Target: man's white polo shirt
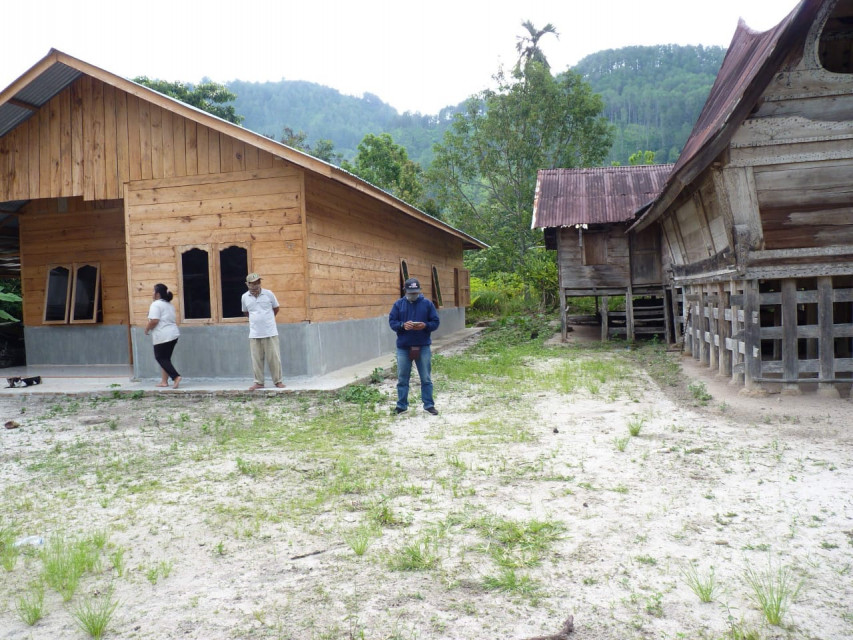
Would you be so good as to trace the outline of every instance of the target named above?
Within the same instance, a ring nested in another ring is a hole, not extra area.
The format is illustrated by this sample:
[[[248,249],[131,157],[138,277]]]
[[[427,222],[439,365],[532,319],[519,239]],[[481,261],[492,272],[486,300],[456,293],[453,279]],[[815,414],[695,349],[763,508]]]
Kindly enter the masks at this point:
[[[242,312],[249,312],[249,338],[264,338],[278,335],[273,309],[280,306],[274,294],[270,291],[262,288],[258,296],[253,296],[247,291],[242,296]]]

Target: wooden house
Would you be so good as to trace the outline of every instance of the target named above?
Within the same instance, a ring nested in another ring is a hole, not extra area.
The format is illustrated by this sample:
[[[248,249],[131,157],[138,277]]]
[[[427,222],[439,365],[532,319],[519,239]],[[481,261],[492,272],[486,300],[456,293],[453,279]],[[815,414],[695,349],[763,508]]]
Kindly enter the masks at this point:
[[[819,391],[832,396],[849,387],[853,372],[853,99],[853,0],[803,0],[775,27],[759,34],[740,22],[708,99],[681,154],[659,196],[631,229],[638,234],[658,225],[662,230],[664,254],[671,264],[667,285],[684,295],[685,349],[715,371],[751,388],[771,384],[797,394],[805,383],[816,383]]]
[[[23,296],[27,364],[133,364],[135,376],[148,377],[158,373],[149,338],[142,334],[154,284],[162,282],[174,291],[182,334],[174,361],[185,376],[249,375],[248,330],[239,305],[247,272],[258,272],[282,304],[278,320],[286,375],[317,375],[392,351],[395,337],[387,325],[387,315],[406,277],[415,275],[438,306],[444,333],[463,328],[469,292],[462,251],[485,247],[482,243],[340,169],[53,49],[0,94],[0,229],[17,232],[17,247],[1,243],[5,276],[14,274],[19,265]]]
[[[671,339],[670,314],[662,273],[660,231],[655,225],[640,233],[628,235],[627,230],[639,210],[658,196],[672,165],[637,166],[542,170],[538,172],[532,227],[544,229],[546,248],[557,251],[562,334],[565,341],[567,326],[567,297],[594,297],[602,329],[602,340],[613,334],[633,340],[636,335],[656,333]],[[610,296],[625,296],[625,311],[608,311]]]

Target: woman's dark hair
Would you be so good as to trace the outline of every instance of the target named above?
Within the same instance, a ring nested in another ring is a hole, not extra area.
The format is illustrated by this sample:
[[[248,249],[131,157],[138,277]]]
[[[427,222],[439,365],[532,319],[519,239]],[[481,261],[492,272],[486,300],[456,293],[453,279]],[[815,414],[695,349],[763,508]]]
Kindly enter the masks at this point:
[[[173,298],[173,293],[169,291],[167,287],[163,283],[159,283],[154,286],[155,292],[159,295],[162,300],[171,301]]]

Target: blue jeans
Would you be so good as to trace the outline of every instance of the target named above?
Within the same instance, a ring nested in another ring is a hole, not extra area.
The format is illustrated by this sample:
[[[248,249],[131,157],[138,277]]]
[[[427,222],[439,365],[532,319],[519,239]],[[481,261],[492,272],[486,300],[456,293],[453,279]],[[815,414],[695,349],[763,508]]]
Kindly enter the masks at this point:
[[[414,361],[421,381],[421,397],[425,410],[434,406],[433,393],[433,384],[431,378],[431,351],[429,345],[423,345],[421,349],[420,357]],[[398,375],[397,390],[398,394],[397,409],[408,409],[408,399],[412,362],[409,358],[409,348],[397,348],[397,371]]]

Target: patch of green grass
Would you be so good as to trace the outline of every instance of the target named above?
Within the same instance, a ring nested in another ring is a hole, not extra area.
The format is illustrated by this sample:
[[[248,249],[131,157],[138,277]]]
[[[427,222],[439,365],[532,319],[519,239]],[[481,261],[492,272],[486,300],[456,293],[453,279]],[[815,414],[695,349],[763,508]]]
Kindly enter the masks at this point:
[[[19,549],[14,546],[14,541],[20,535],[20,530],[14,525],[5,525],[0,527],[0,563],[6,571],[12,571],[16,565],[19,554]]]
[[[688,390],[699,405],[703,406],[707,405],[712,398],[712,396],[708,391],[704,382],[698,381],[694,381],[688,385]]]
[[[69,601],[75,593],[81,577],[87,571],[93,571],[99,562],[99,555],[97,547],[90,539],[80,539],[70,540],[60,536],[51,539],[40,554],[43,566],[43,577],[46,584],[58,592],[65,602]]]
[[[712,565],[707,573],[700,573],[698,568],[691,562],[680,570],[686,583],[690,588],[699,598],[701,602],[706,603],[712,602],[718,586],[716,582],[714,569]]]
[[[165,579],[170,575],[173,568],[173,562],[164,560],[159,562],[158,564],[149,566],[145,571],[146,579],[154,586],[161,578]]]
[[[363,526],[344,536],[344,539],[347,544],[358,557],[363,556],[366,552],[376,535],[376,531],[371,527],[365,527]]]
[[[789,607],[797,598],[804,584],[803,580],[797,577],[793,569],[789,566],[779,565],[774,567],[772,562],[768,562],[767,570],[759,571],[748,565],[745,570],[744,577],[752,591],[753,599],[769,624],[776,626],[781,625],[782,619]]]
[[[119,603],[112,599],[112,588],[103,595],[85,598],[70,611],[79,627],[95,640],[99,640],[103,637]]]
[[[628,420],[628,432],[631,437],[638,437],[640,434],[642,429],[646,422],[645,418],[638,416],[634,416]]]
[[[630,439],[626,437],[621,438],[617,437],[614,440],[614,445],[617,451],[624,452]]]
[[[437,566],[439,560],[435,543],[430,537],[425,536],[407,544],[391,555],[388,563],[390,568],[397,571],[419,571],[431,569]]]
[[[513,567],[502,567],[498,574],[493,576],[486,576],[483,581],[483,587],[489,590],[494,590],[528,596],[536,595],[540,591],[540,587],[538,583],[527,575],[519,575]]]
[[[642,564],[653,566],[657,565],[657,561],[654,557],[647,555],[636,556],[636,561]]]
[[[15,610],[21,620],[27,625],[32,626],[36,624],[44,615],[44,584],[39,581],[32,584],[29,589],[21,594],[17,599],[15,603]]]
[[[473,525],[485,539],[483,547],[500,567],[515,568],[534,566],[540,564],[545,554],[554,542],[562,538],[564,527],[562,523],[542,521],[534,519],[526,522],[509,520],[490,516],[477,519]]]

